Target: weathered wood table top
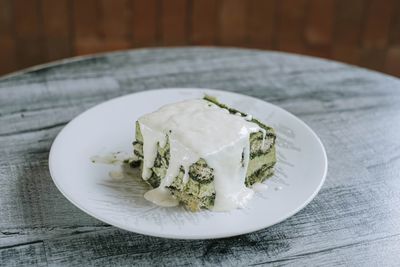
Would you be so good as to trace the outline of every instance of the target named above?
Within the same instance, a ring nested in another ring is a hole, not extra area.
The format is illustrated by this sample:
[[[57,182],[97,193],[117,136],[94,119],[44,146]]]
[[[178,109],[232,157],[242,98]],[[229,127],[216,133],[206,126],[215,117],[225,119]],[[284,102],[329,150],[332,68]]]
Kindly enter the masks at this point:
[[[270,263],[277,265],[400,265],[400,79],[351,66],[313,58],[280,53],[233,49],[184,48],[129,51],[68,60],[46,66],[37,67],[0,79],[0,266],[37,265],[41,266],[134,265],[258,265]],[[320,137],[326,148],[329,162],[328,176],[322,189],[315,199],[301,212],[281,223],[257,232],[232,238],[197,241],[171,240],[140,235],[115,228],[87,215],[68,202],[56,188],[51,179],[48,168],[48,155],[53,139],[67,122],[88,108],[108,99],[134,92],[163,87],[201,87],[233,91],[257,97],[285,108],[309,124]]]

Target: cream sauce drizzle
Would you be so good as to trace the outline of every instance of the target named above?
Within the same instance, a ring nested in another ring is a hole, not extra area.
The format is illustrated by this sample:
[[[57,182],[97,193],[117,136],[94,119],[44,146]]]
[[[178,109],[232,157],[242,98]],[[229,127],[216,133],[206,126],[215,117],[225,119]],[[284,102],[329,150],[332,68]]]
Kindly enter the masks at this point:
[[[252,189],[256,192],[263,192],[267,190],[268,189],[268,185],[261,183],[255,183],[254,185],[253,183]]]
[[[169,165],[166,176],[162,179],[159,187],[144,194],[146,199],[160,206],[173,206],[179,203],[170,195],[166,187],[170,185],[178,174],[181,165],[185,171],[184,182],[188,181],[188,167],[201,158],[205,159],[208,165],[214,169],[214,185],[216,196],[213,210],[224,211],[244,207],[255,191],[246,187],[244,183],[248,165],[250,148],[249,139],[250,133],[262,131],[265,140],[265,131],[256,124],[247,120],[251,118],[232,115],[228,111],[206,101],[197,99],[198,100],[190,100],[164,106],[157,111],[143,116],[138,119],[143,138],[144,166],[142,176],[144,180],[149,178],[157,152],[157,143],[164,147],[168,138],[170,146],[170,156]],[[244,153],[244,168],[241,163],[243,151]]]

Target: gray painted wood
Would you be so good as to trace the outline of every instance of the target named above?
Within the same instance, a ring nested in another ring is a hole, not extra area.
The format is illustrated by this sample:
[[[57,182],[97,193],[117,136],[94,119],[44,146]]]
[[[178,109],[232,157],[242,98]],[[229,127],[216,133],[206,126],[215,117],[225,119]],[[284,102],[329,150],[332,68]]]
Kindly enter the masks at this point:
[[[0,79],[0,227],[0,265],[8,266],[33,265],[67,266],[80,265],[199,265],[256,265],[270,263],[274,265],[399,265],[400,255],[400,81],[392,77],[347,65],[324,60],[280,53],[232,49],[183,48],[128,51],[67,60],[26,70]],[[326,182],[317,197],[302,211],[278,225],[248,235],[216,240],[192,241],[172,240],[150,237],[124,231],[105,224],[87,215],[73,206],[58,192],[49,175],[47,158],[52,141],[64,125],[75,116],[92,106],[111,98],[133,92],[162,87],[202,87],[233,91],[257,97],[281,106],[298,116],[311,126],[321,138],[326,148],[329,160],[329,169]]]

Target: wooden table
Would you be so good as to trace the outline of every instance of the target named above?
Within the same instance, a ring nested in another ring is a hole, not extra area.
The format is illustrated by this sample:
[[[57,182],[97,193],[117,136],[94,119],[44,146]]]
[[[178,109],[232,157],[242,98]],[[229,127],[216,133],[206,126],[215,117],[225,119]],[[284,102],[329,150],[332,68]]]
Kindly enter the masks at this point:
[[[45,66],[40,66],[2,78],[0,86],[0,265],[81,265],[146,265],[150,264],[174,266],[187,264],[200,265],[257,265],[267,263],[297,265],[400,265],[400,81],[395,78],[351,66],[313,58],[280,53],[233,49],[183,48],[173,49],[136,50],[67,60]],[[254,96],[285,108],[307,122],[322,139],[327,151],[329,162],[328,176],[322,190],[308,206],[296,215],[277,225],[251,234],[223,239],[199,241],[170,240],[145,236],[117,229],[87,215],[68,202],[55,187],[48,172],[48,154],[52,141],[63,126],[75,116],[92,106],[111,98],[126,94],[161,87],[198,87],[228,90]]]

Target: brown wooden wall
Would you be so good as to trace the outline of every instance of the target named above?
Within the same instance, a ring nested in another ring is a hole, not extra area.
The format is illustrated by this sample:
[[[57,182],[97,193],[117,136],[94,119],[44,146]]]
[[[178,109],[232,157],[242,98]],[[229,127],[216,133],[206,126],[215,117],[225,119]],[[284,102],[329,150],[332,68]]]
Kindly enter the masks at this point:
[[[37,64],[77,55],[122,49],[153,46],[208,45],[248,47],[264,49],[279,50],[330,58],[400,76],[400,0],[395,0],[0,0],[0,75]]]

